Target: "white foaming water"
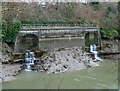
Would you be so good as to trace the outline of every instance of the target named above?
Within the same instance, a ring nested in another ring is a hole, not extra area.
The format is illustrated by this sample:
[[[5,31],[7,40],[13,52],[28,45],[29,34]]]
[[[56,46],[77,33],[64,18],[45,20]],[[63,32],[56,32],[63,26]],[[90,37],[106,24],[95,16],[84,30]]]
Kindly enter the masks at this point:
[[[98,51],[96,51],[96,45],[94,44],[95,45],[90,45],[90,53],[91,51],[94,55],[95,59],[99,60],[103,60],[99,57],[98,56]]]
[[[25,65],[26,65],[25,71],[31,71],[31,68],[30,63],[26,63]]]
[[[26,63],[24,64],[25,66],[24,70],[27,71],[31,71],[31,67],[29,63]],[[25,61],[26,61],[26,60],[25,59]]]
[[[34,52],[29,52],[28,50],[28,53],[25,53],[25,58],[26,56],[25,61],[25,71],[32,71],[31,65],[34,65],[34,59],[35,61]]]

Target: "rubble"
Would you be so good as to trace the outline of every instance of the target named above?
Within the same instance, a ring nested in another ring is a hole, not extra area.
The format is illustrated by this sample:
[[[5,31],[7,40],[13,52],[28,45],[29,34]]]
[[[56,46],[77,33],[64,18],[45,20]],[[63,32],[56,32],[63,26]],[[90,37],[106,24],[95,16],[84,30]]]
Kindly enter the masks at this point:
[[[65,72],[79,70],[85,69],[91,67],[100,66],[98,65],[102,62],[100,60],[92,59],[89,55],[88,57],[87,53],[82,50],[82,47],[74,47],[72,48],[56,49],[48,51],[48,52],[40,58],[43,60],[44,60],[44,66],[43,66],[46,71],[48,74],[52,73],[56,73]]]

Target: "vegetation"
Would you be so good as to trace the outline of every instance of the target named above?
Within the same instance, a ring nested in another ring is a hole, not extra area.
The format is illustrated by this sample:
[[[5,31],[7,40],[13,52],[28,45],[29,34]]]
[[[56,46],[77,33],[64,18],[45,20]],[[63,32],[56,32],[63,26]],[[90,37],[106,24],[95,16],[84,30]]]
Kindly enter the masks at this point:
[[[104,18],[104,22],[107,24],[109,24],[109,27],[107,28],[111,29],[109,28],[114,29],[118,29],[118,24],[115,24],[115,22],[117,23],[119,21],[115,21],[116,16],[117,18],[118,16],[118,12],[117,7],[115,7],[107,6],[105,12],[106,10],[105,15],[103,18]]]
[[[113,38],[118,36],[118,31],[116,30],[101,30],[101,37],[104,37]]]
[[[120,0],[118,3],[118,12],[119,16],[118,17],[118,21],[120,22]],[[119,22],[118,24],[118,28],[119,38],[120,36],[120,24]]]
[[[95,1],[89,3],[93,5],[95,4],[99,4],[99,2],[98,1],[94,2]]]
[[[12,21],[11,24],[8,25],[8,21],[7,23],[4,19],[0,25],[2,30],[1,36],[2,40],[2,41],[7,42],[14,42],[16,38],[17,34],[20,29],[21,23],[20,21]]]
[[[67,24],[67,22],[61,21],[22,21],[22,24]],[[69,22],[70,25],[72,22]]]
[[[72,22],[60,21],[22,21],[21,20],[22,24],[27,24],[36,25],[36,27],[38,23],[38,25],[41,24],[47,24],[45,25],[49,24],[47,25],[52,24],[96,24],[94,22],[83,20],[82,19],[77,22],[74,22],[70,21]]]
[[[115,3],[110,3],[94,2],[90,2],[93,3],[92,5],[89,3],[85,5],[86,4],[78,3],[60,3],[56,6],[54,6],[50,4],[49,3],[47,7],[42,7],[36,2],[30,3],[20,2],[22,3],[12,2],[7,3],[7,2],[2,4],[3,19],[9,21],[7,20],[19,19],[21,21],[41,21],[45,23],[47,23],[43,21],[47,21],[47,22],[51,21],[60,22],[58,21],[67,22],[67,23],[70,22],[76,23],[80,21],[80,22],[87,21],[92,21],[98,23],[104,27],[105,28],[111,30],[109,29],[113,29],[117,30],[118,26],[118,21],[117,14],[118,16],[117,2]],[[9,17],[10,16],[12,17]]]
[[[93,22],[99,23],[103,28],[101,31],[102,37],[113,37],[117,36],[118,32],[116,31],[118,28],[118,14],[117,3],[108,3],[90,2],[89,4],[85,5],[81,3],[60,3],[56,6],[48,5],[49,6],[42,8],[44,7],[39,6],[37,2],[30,3],[20,2],[22,3],[12,2],[6,2],[2,3],[2,9],[3,19],[4,19],[0,26],[1,28],[2,26],[2,33],[0,36],[0,38],[3,38],[3,41],[15,41],[16,35],[17,33],[20,29],[20,24],[42,24],[46,25],[49,24],[93,24]],[[16,20],[18,19],[21,21],[13,21]]]

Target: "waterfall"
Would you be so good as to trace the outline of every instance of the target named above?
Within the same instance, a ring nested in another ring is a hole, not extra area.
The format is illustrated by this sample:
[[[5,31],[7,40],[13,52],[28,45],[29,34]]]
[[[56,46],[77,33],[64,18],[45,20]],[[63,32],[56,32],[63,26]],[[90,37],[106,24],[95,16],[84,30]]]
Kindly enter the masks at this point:
[[[34,59],[35,61],[34,52],[30,52],[29,49],[25,54],[25,64],[24,62],[25,67],[25,71],[31,71],[32,70],[31,66],[34,65]]]
[[[95,44],[94,45],[90,45],[90,53],[91,51],[94,55],[95,59],[99,60],[103,60],[99,57],[98,56],[98,51],[95,49],[97,48]]]

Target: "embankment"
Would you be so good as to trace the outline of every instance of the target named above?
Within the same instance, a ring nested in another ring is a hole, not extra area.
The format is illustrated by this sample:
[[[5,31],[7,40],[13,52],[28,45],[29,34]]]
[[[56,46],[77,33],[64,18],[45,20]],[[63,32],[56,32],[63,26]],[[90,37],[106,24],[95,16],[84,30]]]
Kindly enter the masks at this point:
[[[12,53],[10,47],[5,43],[1,44],[2,46],[2,53],[0,54],[2,54],[0,58],[0,81],[7,81],[14,80],[16,75],[18,75],[21,70],[21,65],[19,64],[11,64],[13,60],[12,57]]]

